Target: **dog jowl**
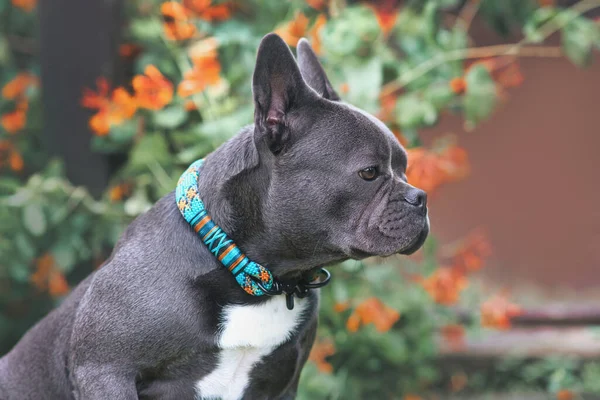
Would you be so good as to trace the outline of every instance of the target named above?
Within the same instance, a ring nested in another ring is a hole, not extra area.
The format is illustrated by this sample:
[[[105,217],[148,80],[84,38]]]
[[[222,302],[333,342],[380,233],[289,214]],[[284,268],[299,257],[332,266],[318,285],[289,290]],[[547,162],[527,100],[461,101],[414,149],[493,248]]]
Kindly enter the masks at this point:
[[[300,40],[297,49],[298,63],[282,39],[271,33],[260,43],[252,85],[255,108],[255,123],[242,129],[238,134],[207,157],[193,177],[189,198],[175,199],[175,192],[165,196],[127,228],[106,264],[78,285],[59,307],[27,332],[14,349],[0,360],[0,399],[291,399],[295,397],[299,376],[314,340],[317,322],[318,290],[303,291],[290,311],[284,295],[271,288],[296,288],[322,266],[349,259],[412,253],[422,245],[429,231],[426,193],[406,183],[406,154],[389,129],[373,116],[340,100],[306,40]],[[188,200],[199,194],[203,214],[184,219]],[[210,220],[215,224],[202,238],[199,234]],[[212,243],[220,232],[218,248]]]

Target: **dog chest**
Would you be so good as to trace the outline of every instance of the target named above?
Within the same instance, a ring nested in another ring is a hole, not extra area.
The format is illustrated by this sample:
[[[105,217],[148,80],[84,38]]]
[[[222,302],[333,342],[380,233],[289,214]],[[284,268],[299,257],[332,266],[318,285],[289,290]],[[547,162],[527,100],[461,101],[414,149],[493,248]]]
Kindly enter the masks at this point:
[[[259,305],[245,305],[226,306],[223,311],[218,344],[221,349],[216,368],[209,374],[196,383],[198,398],[203,400],[208,399],[236,400],[241,398],[249,382],[249,377],[253,367],[263,358],[271,353],[275,348],[289,340],[297,328],[309,303],[308,299],[297,299],[293,310],[287,310],[284,295],[274,297]]]

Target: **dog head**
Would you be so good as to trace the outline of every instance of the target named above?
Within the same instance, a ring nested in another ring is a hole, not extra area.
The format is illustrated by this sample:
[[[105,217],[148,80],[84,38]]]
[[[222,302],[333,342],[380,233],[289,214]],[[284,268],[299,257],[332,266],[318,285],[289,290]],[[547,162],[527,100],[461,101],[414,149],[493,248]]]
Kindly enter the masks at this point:
[[[266,165],[269,176],[261,217],[266,232],[261,238],[275,244],[278,249],[286,249],[288,257],[305,261],[306,265],[313,266],[350,258],[359,259],[374,255],[411,254],[422,245],[429,232],[426,193],[408,184],[406,178],[407,154],[387,126],[373,116],[340,100],[307,41],[302,39],[297,46],[298,64],[284,41],[274,33],[263,38],[259,48],[253,82],[255,109],[254,141],[261,164]]]

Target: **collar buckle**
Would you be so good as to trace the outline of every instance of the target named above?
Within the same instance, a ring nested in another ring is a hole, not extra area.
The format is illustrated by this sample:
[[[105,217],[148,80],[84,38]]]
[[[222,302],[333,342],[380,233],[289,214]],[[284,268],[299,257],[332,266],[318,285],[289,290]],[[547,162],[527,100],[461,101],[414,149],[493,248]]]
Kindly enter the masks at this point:
[[[286,282],[282,282],[274,280],[272,288],[268,290],[264,288],[262,284],[257,280],[255,281],[258,287],[268,296],[273,296],[282,294],[286,294],[286,307],[291,311],[294,307],[294,294],[299,298],[303,298],[307,296],[310,290],[320,288],[328,284],[331,278],[330,272],[324,268],[320,268],[315,277],[310,282],[308,279],[304,278],[295,283]],[[319,276],[323,276],[323,278],[316,281]]]

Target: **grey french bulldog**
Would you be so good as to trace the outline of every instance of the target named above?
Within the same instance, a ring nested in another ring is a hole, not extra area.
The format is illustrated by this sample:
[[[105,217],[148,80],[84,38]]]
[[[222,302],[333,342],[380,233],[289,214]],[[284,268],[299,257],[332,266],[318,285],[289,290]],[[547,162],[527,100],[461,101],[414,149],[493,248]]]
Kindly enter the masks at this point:
[[[0,359],[0,400],[48,399],[121,400],[138,399],[294,399],[299,377],[315,338],[318,307],[318,290],[310,290],[288,310],[285,295],[251,296],[242,290],[230,272],[220,264],[180,213],[172,192],[129,225],[105,264],[77,286],[61,305],[28,331],[10,353]],[[209,215],[250,259],[267,268],[278,282],[296,282],[323,266],[345,260],[414,252],[422,245],[429,231],[425,192],[406,183],[407,154],[390,131],[380,120],[340,100],[306,39],[297,45],[298,64],[283,39],[271,33],[263,38],[258,51],[252,86],[255,106],[254,124],[243,128],[237,135],[206,157],[197,185]]]

